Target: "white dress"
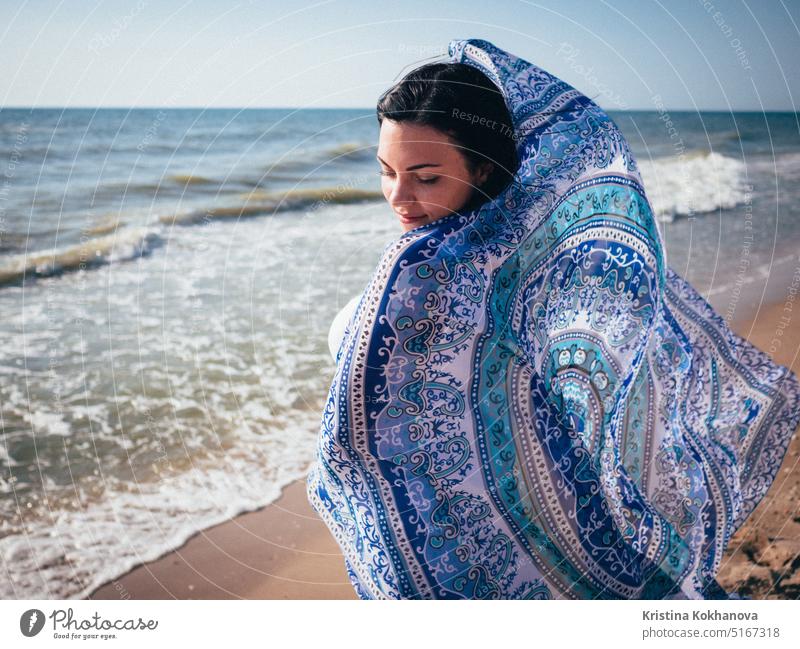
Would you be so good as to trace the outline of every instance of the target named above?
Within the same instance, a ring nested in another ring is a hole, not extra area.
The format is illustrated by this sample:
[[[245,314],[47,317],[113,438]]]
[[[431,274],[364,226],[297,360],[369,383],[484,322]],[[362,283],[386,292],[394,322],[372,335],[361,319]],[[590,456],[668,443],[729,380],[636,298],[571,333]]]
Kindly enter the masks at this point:
[[[333,320],[328,335],[328,345],[332,358],[336,363],[336,357],[347,326],[360,300],[362,294],[360,293],[352,298],[338,313]]]

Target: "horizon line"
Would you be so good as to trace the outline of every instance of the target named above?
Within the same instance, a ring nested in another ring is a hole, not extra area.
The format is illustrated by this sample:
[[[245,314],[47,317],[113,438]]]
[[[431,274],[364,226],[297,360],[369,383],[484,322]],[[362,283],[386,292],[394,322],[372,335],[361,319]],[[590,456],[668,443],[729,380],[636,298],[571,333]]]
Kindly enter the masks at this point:
[[[47,105],[39,106],[19,105],[0,106],[0,111],[8,109],[21,110],[143,110],[371,110],[375,110],[375,106],[363,107],[309,106],[219,106],[205,107],[196,105],[176,106],[91,106],[69,106]],[[746,112],[753,113],[798,113],[798,110],[786,109],[738,108],[737,109],[721,108],[667,108],[663,110],[651,107],[645,108],[605,108],[600,106],[604,111],[621,113],[634,112],[705,112],[738,113]]]

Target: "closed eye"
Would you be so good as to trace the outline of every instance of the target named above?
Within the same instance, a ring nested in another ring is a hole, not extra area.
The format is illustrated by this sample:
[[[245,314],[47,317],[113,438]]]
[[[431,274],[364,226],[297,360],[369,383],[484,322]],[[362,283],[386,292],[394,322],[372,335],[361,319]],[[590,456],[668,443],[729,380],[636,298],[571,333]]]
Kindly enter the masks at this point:
[[[423,184],[433,184],[438,180],[438,176],[427,178],[423,178],[417,177],[418,181]],[[384,171],[382,170],[378,172],[380,176],[385,176],[390,177],[395,175],[394,172]]]

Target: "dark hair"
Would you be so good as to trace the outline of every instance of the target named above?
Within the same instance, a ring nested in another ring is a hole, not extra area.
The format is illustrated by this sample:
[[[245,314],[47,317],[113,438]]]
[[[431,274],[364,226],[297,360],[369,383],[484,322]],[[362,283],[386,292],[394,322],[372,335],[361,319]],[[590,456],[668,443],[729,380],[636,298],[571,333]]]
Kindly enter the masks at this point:
[[[470,170],[474,172],[481,162],[492,162],[493,169],[483,184],[473,192],[473,196],[462,210],[473,209],[497,196],[511,181],[519,165],[516,149],[516,139],[511,118],[502,93],[484,73],[471,65],[460,63],[430,63],[415,69],[381,95],[377,104],[377,118],[380,125],[384,118],[399,122],[403,121],[436,128],[451,138],[465,157]]]

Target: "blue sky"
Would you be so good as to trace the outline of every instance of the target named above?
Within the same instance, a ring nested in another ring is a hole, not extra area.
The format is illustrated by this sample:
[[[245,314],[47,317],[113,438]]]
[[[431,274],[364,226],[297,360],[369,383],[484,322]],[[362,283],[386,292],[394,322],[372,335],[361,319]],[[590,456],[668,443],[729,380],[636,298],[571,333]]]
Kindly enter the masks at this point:
[[[12,3],[0,0],[0,106],[307,107],[373,107],[379,94],[407,70],[444,50],[452,38],[483,38],[550,71],[592,97],[606,109],[643,109],[796,110],[800,89],[800,0],[579,0],[537,1],[407,0],[400,2],[357,2],[350,0],[238,2],[129,0],[91,3],[44,0]]]

